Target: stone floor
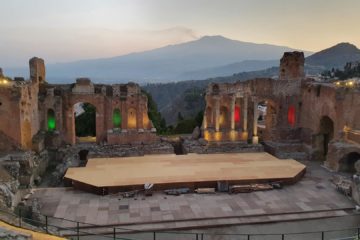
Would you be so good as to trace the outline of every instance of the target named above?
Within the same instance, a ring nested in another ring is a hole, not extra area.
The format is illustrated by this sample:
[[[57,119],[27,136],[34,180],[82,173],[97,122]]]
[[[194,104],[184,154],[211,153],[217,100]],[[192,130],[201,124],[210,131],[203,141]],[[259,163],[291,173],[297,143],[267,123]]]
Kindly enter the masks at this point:
[[[74,190],[70,188],[56,188],[38,189],[31,198],[39,198],[42,207],[41,212],[45,215],[99,225],[155,222],[160,221],[170,221],[232,217],[279,215],[279,214],[290,213],[296,218],[296,213],[329,210],[339,210],[354,207],[354,203],[346,197],[336,191],[329,181],[332,174],[322,167],[318,163],[304,162],[308,167],[306,174],[302,180],[294,185],[286,186],[282,189],[233,195],[222,193],[211,195],[188,194],[179,196],[167,196],[159,192],[150,197],[137,196],[137,198],[125,199],[118,196],[101,196]],[[282,220],[279,216],[275,220]]]

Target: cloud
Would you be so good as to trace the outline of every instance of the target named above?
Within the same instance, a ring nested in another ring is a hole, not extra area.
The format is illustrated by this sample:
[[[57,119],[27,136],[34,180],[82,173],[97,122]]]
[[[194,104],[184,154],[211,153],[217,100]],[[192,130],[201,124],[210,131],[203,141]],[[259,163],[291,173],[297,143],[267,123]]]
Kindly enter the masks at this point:
[[[198,39],[199,37],[197,33],[192,29],[184,27],[178,26],[177,27],[169,28],[161,30],[156,31],[152,31],[153,34],[158,34],[163,36],[167,36],[177,42],[180,42],[186,40],[186,41],[191,40]]]

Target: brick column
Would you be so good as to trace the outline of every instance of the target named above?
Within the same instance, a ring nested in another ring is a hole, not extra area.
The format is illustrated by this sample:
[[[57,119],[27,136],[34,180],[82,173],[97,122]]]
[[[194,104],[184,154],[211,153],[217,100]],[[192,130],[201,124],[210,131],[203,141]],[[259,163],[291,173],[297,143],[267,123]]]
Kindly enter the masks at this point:
[[[207,128],[207,123],[208,125],[207,120],[207,113],[208,115],[207,111],[207,107],[206,106],[203,117],[202,129],[206,130]]]

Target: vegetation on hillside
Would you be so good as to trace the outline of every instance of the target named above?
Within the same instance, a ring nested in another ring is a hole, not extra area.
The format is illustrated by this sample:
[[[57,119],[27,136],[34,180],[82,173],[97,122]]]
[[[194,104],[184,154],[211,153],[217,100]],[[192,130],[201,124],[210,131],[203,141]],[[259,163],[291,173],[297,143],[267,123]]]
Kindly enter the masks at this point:
[[[176,126],[178,120],[177,115],[180,111],[185,119],[191,118],[195,118],[197,114],[205,109],[204,95],[206,87],[212,82],[230,82],[243,81],[259,77],[271,77],[278,74],[278,68],[274,67],[266,70],[240,73],[225,77],[210,78],[205,80],[191,80],[178,82],[149,84],[142,87],[145,91],[152,95],[153,100],[157,103],[158,110],[166,121],[168,125]]]
[[[175,127],[175,128],[170,127],[170,129],[172,129],[171,133],[176,134],[183,134],[192,133],[195,127],[201,127],[203,119],[203,111],[199,111],[196,115],[195,117],[191,117],[187,118],[186,119],[182,117],[180,111],[178,116],[181,116],[181,118],[178,118],[178,121]]]
[[[191,133],[196,126],[201,126],[202,121],[203,113],[202,111],[198,112],[194,117],[183,118],[181,111],[177,113],[177,121],[175,125],[171,125],[167,126],[165,120],[161,114],[158,110],[157,105],[150,94],[144,90],[141,91],[147,96],[148,100],[148,114],[150,119],[153,123],[155,128],[156,128],[158,133],[166,135],[177,134],[182,134]],[[200,98],[197,96],[200,95],[199,89],[193,89],[188,91],[187,92],[186,103],[188,108],[190,108],[199,101]]]
[[[322,74],[322,76],[330,78],[336,78],[340,80],[344,80],[356,77],[360,77],[360,62],[354,63],[349,63],[351,62],[345,64],[344,70],[341,70],[333,68],[333,69],[328,71],[324,71]]]

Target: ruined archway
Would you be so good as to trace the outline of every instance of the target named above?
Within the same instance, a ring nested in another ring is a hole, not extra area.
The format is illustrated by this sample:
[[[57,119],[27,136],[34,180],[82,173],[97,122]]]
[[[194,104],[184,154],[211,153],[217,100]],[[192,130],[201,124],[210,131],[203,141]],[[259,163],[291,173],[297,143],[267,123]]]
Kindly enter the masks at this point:
[[[85,103],[81,102],[80,103],[76,103],[74,106],[74,114],[75,128],[76,142],[96,142],[96,107],[93,105],[89,103],[85,102]]]
[[[220,108],[219,125],[220,129],[225,129],[229,128],[229,112],[227,107],[223,106]]]
[[[137,127],[136,109],[132,108],[129,108],[128,110],[128,114],[127,119],[128,129],[136,129]]]
[[[259,102],[258,101],[256,112],[257,110],[257,130],[258,136],[260,141],[264,141],[271,140],[272,136],[272,130],[276,125],[277,113],[276,106],[274,101],[270,99],[266,99]]]
[[[315,137],[315,145],[318,152],[318,156],[319,160],[321,160],[325,161],[327,156],[329,143],[332,139],[334,135],[334,124],[333,120],[329,117],[327,116],[323,116],[320,120],[319,128],[319,132]]]
[[[121,114],[120,109],[116,108],[117,109],[114,109],[112,118],[113,122],[113,127],[116,128],[121,128],[122,118]]]
[[[341,172],[356,173],[355,164],[359,159],[360,161],[360,153],[356,152],[351,152],[347,154],[342,158],[340,159],[339,164],[339,169],[337,169]]]
[[[265,123],[267,112],[267,108],[268,102],[266,101],[262,101],[257,104],[257,110],[256,108],[257,114],[257,125],[259,129],[259,130],[267,128],[266,127],[266,121]]]
[[[80,163],[78,164],[81,166],[86,166],[88,160],[88,156],[89,150],[83,149],[84,150],[80,150],[78,153]]]

